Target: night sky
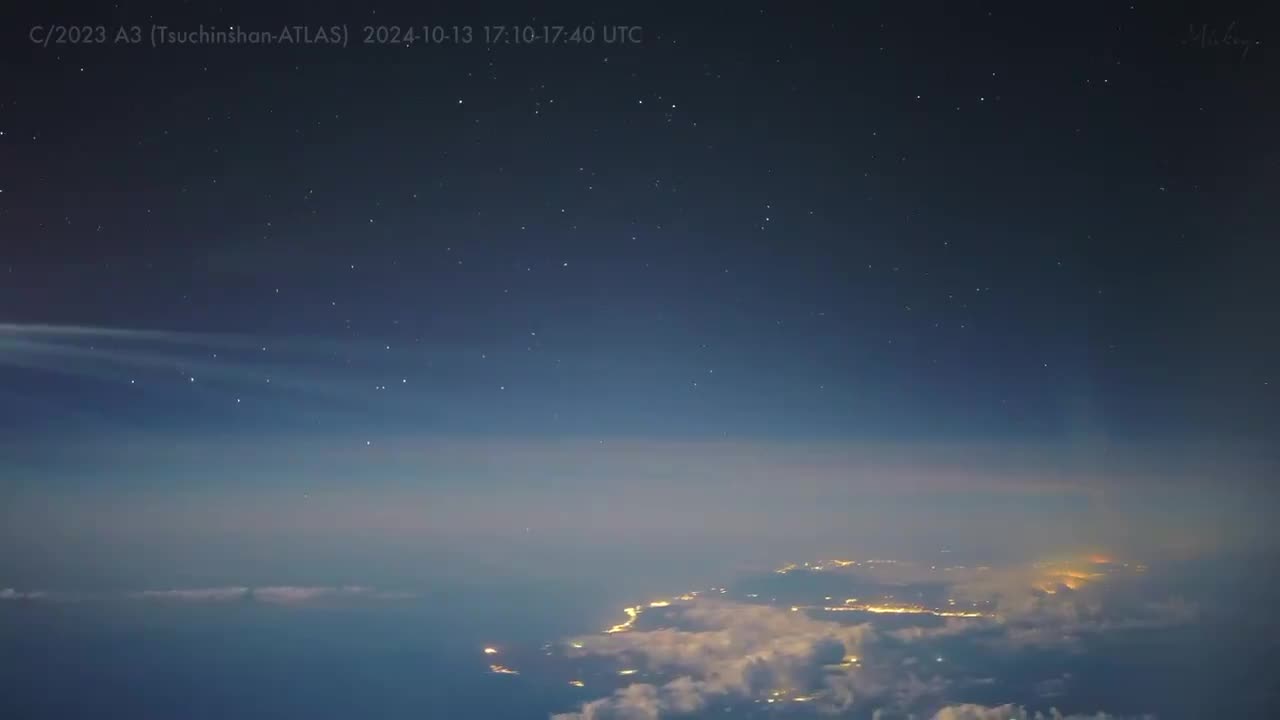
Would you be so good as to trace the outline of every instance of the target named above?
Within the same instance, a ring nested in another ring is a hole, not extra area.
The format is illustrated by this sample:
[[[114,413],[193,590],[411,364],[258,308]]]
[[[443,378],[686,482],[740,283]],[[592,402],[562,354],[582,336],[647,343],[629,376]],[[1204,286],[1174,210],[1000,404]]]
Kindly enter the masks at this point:
[[[1018,543],[1195,548],[1275,539],[1265,524],[1277,463],[1277,183],[1275,26],[1249,10],[1182,11],[1155,4],[847,3],[819,11],[753,2],[664,10],[646,4],[450,9],[426,5],[134,4],[7,13],[0,98],[0,516],[5,577],[63,583],[195,573],[210,579],[281,570],[339,581],[388,570],[389,544],[477,536],[660,548],[677,541],[835,546],[1010,548],[1009,531],[1035,529]],[[29,31],[63,23],[120,28],[347,26],[350,46],[38,46]],[[472,43],[363,45],[363,25],[470,26]],[[595,27],[595,43],[485,43],[485,27],[521,24]],[[640,43],[603,43],[603,26],[641,26]],[[350,539],[383,549],[351,557],[326,550]],[[156,544],[144,557],[111,549]]]

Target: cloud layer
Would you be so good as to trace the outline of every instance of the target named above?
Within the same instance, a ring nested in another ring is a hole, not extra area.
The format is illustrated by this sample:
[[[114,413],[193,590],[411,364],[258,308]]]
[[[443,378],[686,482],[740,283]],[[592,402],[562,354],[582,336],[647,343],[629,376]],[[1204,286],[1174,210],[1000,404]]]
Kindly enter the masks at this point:
[[[940,710],[933,716],[933,720],[1149,720],[1154,716],[1144,716],[1128,719],[1102,712],[1091,714],[1078,714],[1064,715],[1052,707],[1047,713],[1038,711],[1030,712],[1025,707],[1009,704],[998,706],[985,706],[973,704],[961,704],[946,707]]]
[[[570,639],[569,658],[595,658],[645,679],[583,704],[575,711],[553,716],[554,720],[634,720],[663,718],[750,702],[810,707],[820,712],[874,711],[877,719],[931,717],[935,720],[1120,720],[1109,714],[1071,715],[1013,705],[955,704],[968,689],[997,682],[943,656],[954,651],[956,660],[972,652],[1010,654],[1046,649],[1059,654],[1085,647],[1089,636],[1112,632],[1161,628],[1195,619],[1196,606],[1174,599],[1155,603],[1139,588],[1146,566],[1119,564],[1100,554],[1005,568],[913,566],[909,563],[845,561],[784,566],[771,577],[780,596],[789,583],[803,595],[817,586],[832,594],[846,580],[882,600],[845,605],[829,594],[795,606],[747,591],[743,603],[725,599],[723,587],[713,596],[684,595],[677,600],[628,609],[629,620],[603,634]],[[942,609],[934,611],[926,599],[904,600],[922,589],[938,592]],[[1061,678],[1037,684],[1036,696],[1060,695]],[[948,609],[974,608],[972,616],[946,616]],[[837,622],[861,617],[867,620],[853,624]]]
[[[105,600],[122,598],[138,600],[202,603],[257,602],[281,605],[293,605],[332,600],[354,599],[385,600],[407,599],[415,596],[411,593],[387,591],[365,586],[304,586],[273,585],[269,586],[224,586],[141,590],[122,594],[71,594],[36,590],[23,591],[12,588],[0,588],[0,600]]]
[[[768,606],[701,600],[691,605],[671,607],[667,612],[689,630],[668,628],[575,638],[571,655],[609,657],[625,664],[636,663],[653,673],[676,677],[662,685],[639,683],[618,690],[614,695],[584,704],[579,711],[555,716],[559,720],[593,720],[647,718],[692,712],[718,699],[811,702],[829,709],[845,709],[864,693],[880,689],[852,672],[854,663],[845,662],[874,641],[875,633],[869,624],[847,625],[813,619],[802,613]]]

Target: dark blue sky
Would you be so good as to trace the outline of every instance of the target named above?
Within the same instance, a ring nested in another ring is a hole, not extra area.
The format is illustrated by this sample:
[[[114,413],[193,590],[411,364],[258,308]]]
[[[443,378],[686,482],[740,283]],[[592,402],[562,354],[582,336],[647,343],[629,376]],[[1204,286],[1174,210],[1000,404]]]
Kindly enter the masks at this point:
[[[105,538],[270,533],[484,532],[486,515],[555,535],[630,542],[689,532],[727,541],[743,532],[813,545],[935,543],[1001,517],[1044,529],[1045,544],[1126,541],[1157,546],[1258,540],[1260,509],[1273,502],[1276,345],[1275,64],[1261,46],[1215,46],[1190,36],[1198,22],[1259,42],[1274,30],[1247,12],[1175,13],[1156,5],[1089,4],[1058,11],[1014,4],[937,8],[878,3],[804,14],[777,2],[670,13],[642,5],[478,12],[416,6],[343,9],[305,5],[65,9],[6,22],[7,93],[0,101],[0,460],[12,536],[23,545],[84,532],[86,512]],[[349,25],[352,47],[38,47],[28,31],[60,22],[115,26]],[[360,47],[363,25],[642,25],[639,45]],[[292,498],[314,492],[330,506],[300,520]]]

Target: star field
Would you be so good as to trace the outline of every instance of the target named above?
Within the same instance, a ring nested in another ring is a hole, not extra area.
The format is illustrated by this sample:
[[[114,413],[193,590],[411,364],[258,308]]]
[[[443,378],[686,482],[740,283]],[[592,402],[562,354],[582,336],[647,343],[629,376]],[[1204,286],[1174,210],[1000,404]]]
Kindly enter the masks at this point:
[[[1192,42],[1185,18],[1152,5],[1100,4],[1053,16],[1015,4],[929,11],[882,4],[804,15],[778,3],[753,3],[722,14],[700,9],[680,18],[642,7],[558,9],[558,21],[642,25],[643,43],[611,46],[50,47],[14,40],[3,52],[23,67],[0,97],[0,299],[3,426],[42,444],[89,437],[107,427],[218,435],[313,430],[357,450],[408,435],[516,438],[878,442],[1140,447],[1140,455],[1222,444],[1251,463],[1268,466],[1275,416],[1274,249],[1273,65],[1263,52]],[[504,15],[372,6],[330,16],[308,7],[155,10],[112,5],[63,21],[271,27],[285,23],[497,23]],[[1240,21],[1236,36],[1259,39],[1266,26]]]
[[[1276,717],[1277,558],[1280,158],[1275,23],[1256,3],[717,3],[157,3],[144,1],[5,7],[0,46],[0,678],[0,718],[419,718],[562,720],[744,718],[1118,720]]]

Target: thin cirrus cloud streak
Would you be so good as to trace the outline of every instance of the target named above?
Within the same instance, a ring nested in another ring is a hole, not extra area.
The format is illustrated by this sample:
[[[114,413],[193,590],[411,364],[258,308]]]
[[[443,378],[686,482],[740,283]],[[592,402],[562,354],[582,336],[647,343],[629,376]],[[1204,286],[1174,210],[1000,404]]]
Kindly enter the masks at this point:
[[[330,601],[389,600],[402,600],[416,597],[412,593],[379,589],[362,585],[319,586],[267,585],[263,586],[223,586],[184,588],[152,589],[121,593],[68,593],[40,590],[22,590],[15,588],[0,588],[0,601],[60,601],[125,600],[196,603],[255,602],[279,605],[297,605]]]
[[[142,599],[209,602],[244,600],[287,605],[330,600],[353,599],[386,600],[412,598],[413,594],[380,590],[368,586],[349,585],[345,586],[293,586],[221,587],[141,591],[131,596]]]

